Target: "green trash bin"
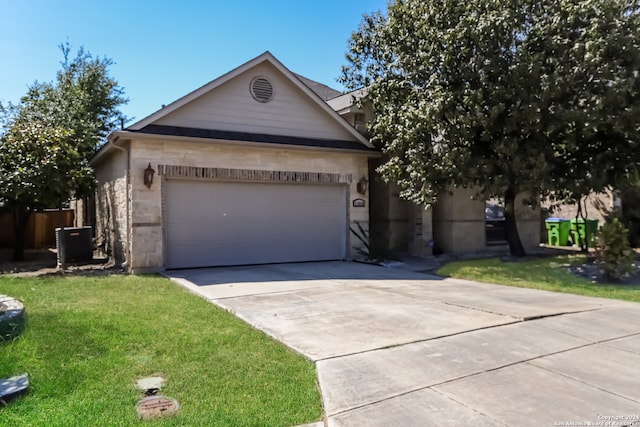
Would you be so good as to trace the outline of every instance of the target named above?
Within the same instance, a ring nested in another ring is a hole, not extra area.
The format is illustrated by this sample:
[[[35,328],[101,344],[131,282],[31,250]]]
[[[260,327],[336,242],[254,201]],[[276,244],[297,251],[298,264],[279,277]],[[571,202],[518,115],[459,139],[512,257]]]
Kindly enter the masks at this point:
[[[565,219],[559,218],[547,218],[545,221],[547,231],[548,239],[548,244],[551,246],[567,246],[569,237],[570,225],[570,221]]]
[[[581,218],[570,220],[571,237],[574,245],[580,246],[580,241],[584,241],[587,248],[592,248],[596,246],[598,229],[598,220],[589,219],[585,220]]]

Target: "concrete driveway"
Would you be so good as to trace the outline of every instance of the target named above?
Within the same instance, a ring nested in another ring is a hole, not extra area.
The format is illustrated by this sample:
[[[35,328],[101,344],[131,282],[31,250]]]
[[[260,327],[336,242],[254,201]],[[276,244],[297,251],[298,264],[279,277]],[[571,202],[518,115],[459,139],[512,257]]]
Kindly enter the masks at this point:
[[[494,285],[454,279],[444,279],[406,270],[343,262],[329,262],[171,271],[172,280],[236,315],[315,362],[328,426],[533,426],[588,425],[616,426],[640,424],[640,304]]]

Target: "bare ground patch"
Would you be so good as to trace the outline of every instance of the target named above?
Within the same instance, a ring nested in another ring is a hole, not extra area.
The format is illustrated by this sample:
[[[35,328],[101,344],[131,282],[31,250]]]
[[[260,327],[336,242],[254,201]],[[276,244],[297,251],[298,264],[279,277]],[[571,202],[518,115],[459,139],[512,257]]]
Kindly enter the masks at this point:
[[[25,256],[23,261],[13,261],[12,257],[13,253],[11,249],[0,249],[0,274],[29,277],[48,275],[81,274],[110,274],[121,273],[124,271],[106,258],[95,256],[91,262],[78,263],[69,265],[64,269],[59,268],[57,264],[57,254],[55,249],[50,248],[48,249],[31,249],[25,251]]]
[[[589,256],[584,263],[567,267],[568,271],[580,277],[582,277],[594,283],[607,284],[636,285],[640,285],[640,256],[636,256],[636,259],[634,263],[634,273],[623,280],[614,281],[606,276],[602,270],[596,257]]]

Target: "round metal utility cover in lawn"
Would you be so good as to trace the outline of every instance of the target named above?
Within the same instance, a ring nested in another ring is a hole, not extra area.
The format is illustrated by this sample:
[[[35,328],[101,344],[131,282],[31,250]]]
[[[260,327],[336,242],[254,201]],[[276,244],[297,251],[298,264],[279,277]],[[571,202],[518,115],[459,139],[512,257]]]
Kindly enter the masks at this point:
[[[9,341],[15,338],[24,330],[26,319],[25,309],[22,303],[14,298],[4,295],[0,295],[0,342]]]
[[[177,400],[161,396],[150,396],[142,399],[138,402],[136,408],[138,415],[141,419],[151,419],[169,417],[176,413],[179,407]]]

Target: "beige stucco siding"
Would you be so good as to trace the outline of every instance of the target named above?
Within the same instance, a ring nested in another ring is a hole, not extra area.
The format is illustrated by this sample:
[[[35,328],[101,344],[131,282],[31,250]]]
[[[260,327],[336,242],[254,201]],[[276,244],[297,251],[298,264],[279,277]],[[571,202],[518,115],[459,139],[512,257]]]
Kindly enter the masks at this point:
[[[348,214],[350,223],[357,221],[368,225],[368,195],[362,196],[356,192],[356,183],[363,176],[367,177],[367,157],[363,155],[313,150],[285,149],[268,147],[225,144],[210,142],[196,142],[144,139],[131,141],[131,187],[133,203],[131,211],[132,236],[131,269],[136,270],[161,269],[163,265],[164,250],[163,221],[163,184],[165,177],[156,175],[154,182],[150,189],[144,186],[143,172],[150,162],[155,171],[159,171],[160,166],[176,166],[294,172],[311,172],[350,175],[352,179],[348,184]],[[367,206],[363,208],[353,208],[352,201],[357,198],[365,199]],[[353,253],[352,242],[348,244],[347,251],[352,257]],[[306,183],[301,185],[314,185]]]
[[[515,202],[517,225],[520,238],[525,250],[530,251],[534,250],[540,247],[541,237],[541,210],[539,202],[534,208],[528,204],[529,195],[522,194],[517,196]]]
[[[433,214],[434,246],[435,250],[447,253],[478,252],[486,250],[485,239],[485,227],[484,200],[478,199],[472,189],[454,189],[451,193],[443,193],[438,197],[438,201],[434,206]]]
[[[306,95],[271,64],[266,62],[247,71],[156,121],[155,124],[193,128],[231,131],[325,139],[353,140],[353,135],[344,128],[336,125],[336,121],[318,105],[312,102],[300,102]],[[257,102],[250,93],[250,84],[253,78],[258,76],[266,77],[272,84],[274,91],[273,99],[266,103]]]
[[[507,246],[487,246],[485,230],[485,201],[477,196],[475,189],[456,188],[449,193],[444,193],[439,196],[433,210],[433,230],[435,246],[438,250],[447,253],[462,253],[483,252],[489,250],[504,250]],[[534,208],[522,203],[525,198],[521,195],[517,197],[515,203],[518,232],[522,243],[526,250],[531,250],[539,247],[540,239],[540,214],[538,206]]]

